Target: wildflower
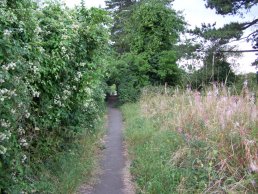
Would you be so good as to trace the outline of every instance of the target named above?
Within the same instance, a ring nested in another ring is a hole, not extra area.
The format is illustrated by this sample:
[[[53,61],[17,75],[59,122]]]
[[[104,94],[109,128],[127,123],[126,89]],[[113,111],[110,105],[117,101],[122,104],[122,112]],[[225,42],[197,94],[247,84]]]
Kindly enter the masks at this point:
[[[5,94],[9,91],[5,88],[0,90],[0,94],[4,95]]]
[[[40,92],[34,91],[33,92],[33,97],[39,97],[40,96]]]
[[[27,159],[27,156],[25,155],[23,155],[21,160],[22,164],[23,162],[24,164]]]
[[[39,131],[41,130],[37,127],[35,127],[34,129],[35,131]]]
[[[64,46],[62,47],[61,48],[62,53],[66,53],[66,49]]]
[[[5,146],[0,145],[0,154],[3,155],[6,153],[7,149],[8,148],[3,147]]]
[[[258,173],[258,166],[256,161],[251,161],[250,164],[250,169],[253,173],[254,172]]]
[[[16,63],[11,62],[10,64],[4,65],[3,64],[2,69],[6,71],[10,70],[14,70],[16,66]]]
[[[46,52],[45,51],[43,47],[39,47],[39,51],[42,53]]]
[[[5,29],[3,34],[5,35],[3,36],[9,37],[11,35],[12,31],[6,29],[6,31]]]
[[[28,144],[25,138],[22,138],[20,141],[20,145],[24,147],[27,147],[28,145]]]
[[[30,117],[30,113],[28,111],[25,115],[25,118],[29,118]]]
[[[3,119],[1,121],[1,126],[7,128],[9,128],[11,124],[7,121]]]
[[[0,141],[4,141],[7,137],[6,134],[2,133],[0,133]]]
[[[39,72],[39,68],[38,67],[34,65],[33,67],[32,65],[32,69],[34,73],[35,74]]]
[[[18,129],[18,133],[21,135],[25,134],[25,130],[23,128],[19,127]]]
[[[67,90],[64,90],[64,94],[69,96],[70,94],[71,96],[71,91]]]
[[[35,33],[38,34],[42,32],[42,30],[39,26],[35,29]]]
[[[86,63],[81,63],[78,65],[82,67],[86,66]]]
[[[82,73],[81,72],[77,72],[77,75],[79,79],[82,77]]]

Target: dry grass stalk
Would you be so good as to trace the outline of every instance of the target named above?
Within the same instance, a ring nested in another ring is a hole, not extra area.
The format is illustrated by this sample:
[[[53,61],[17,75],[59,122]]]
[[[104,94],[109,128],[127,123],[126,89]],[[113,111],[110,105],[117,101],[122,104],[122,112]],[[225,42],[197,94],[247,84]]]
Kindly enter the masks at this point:
[[[245,89],[245,96],[232,96],[225,87],[219,88],[215,86],[204,94],[194,91],[187,90],[186,92],[175,91],[174,95],[159,94],[144,92],[140,101],[142,114],[146,117],[157,119],[162,124],[162,128],[169,130],[174,130],[183,135],[187,143],[196,140],[206,142],[213,151],[206,159],[207,164],[212,163],[213,170],[216,170],[221,177],[227,176],[217,180],[210,180],[210,185],[207,186],[207,190],[214,190],[214,186],[219,191],[219,187],[224,184],[224,189],[232,193],[241,191],[247,191],[250,186],[247,180],[248,176],[258,172],[257,124],[258,124],[257,116],[258,108],[254,101]],[[184,153],[184,148],[180,154],[176,152],[172,157],[172,163],[176,165]],[[229,177],[233,177],[236,182],[225,186],[225,181]],[[254,185],[255,180],[252,180]]]

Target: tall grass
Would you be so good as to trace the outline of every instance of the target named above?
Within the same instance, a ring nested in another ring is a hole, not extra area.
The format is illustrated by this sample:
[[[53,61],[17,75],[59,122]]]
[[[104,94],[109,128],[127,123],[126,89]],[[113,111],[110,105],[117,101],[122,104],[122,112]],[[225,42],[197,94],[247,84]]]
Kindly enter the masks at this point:
[[[145,89],[139,103],[140,107],[139,113],[144,121],[151,122],[156,132],[148,135],[153,136],[157,134],[170,132],[176,134],[171,140],[179,142],[171,148],[163,141],[169,141],[168,137],[162,137],[160,144],[155,144],[155,150],[164,149],[159,146],[164,146],[170,149],[170,157],[163,161],[164,167],[172,173],[176,173],[180,180],[176,182],[171,179],[171,184],[176,184],[174,188],[166,187],[161,193],[169,193],[171,192],[180,193],[257,193],[258,176],[258,155],[257,139],[258,135],[257,106],[254,102],[255,98],[250,96],[248,92],[245,92],[245,96],[231,96],[226,87],[218,88],[216,86],[202,94],[195,91],[180,91],[176,90],[170,95],[155,93]],[[151,144],[146,138],[143,145],[134,145],[133,155],[137,161],[139,156],[135,150]],[[132,146],[134,141],[134,137],[126,132],[126,134]],[[157,163],[164,159],[162,154],[155,158]],[[145,155],[149,157],[153,154],[151,150],[145,150]],[[139,135],[141,130],[135,126],[133,132]],[[143,193],[155,193],[153,189],[149,190],[143,189]],[[162,177],[162,173],[155,174]],[[150,164],[140,164],[143,166]],[[140,187],[144,188],[142,184]]]
[[[75,193],[81,185],[91,181],[93,171],[97,166],[97,160],[98,156],[97,151],[102,146],[100,140],[105,132],[104,125],[104,119],[99,124],[97,128],[94,132],[86,132],[78,137],[77,140],[70,149],[63,152],[58,153],[53,159],[46,163],[41,163],[39,160],[39,164],[34,165],[37,169],[39,180],[35,183],[41,194],[42,193],[69,194]]]

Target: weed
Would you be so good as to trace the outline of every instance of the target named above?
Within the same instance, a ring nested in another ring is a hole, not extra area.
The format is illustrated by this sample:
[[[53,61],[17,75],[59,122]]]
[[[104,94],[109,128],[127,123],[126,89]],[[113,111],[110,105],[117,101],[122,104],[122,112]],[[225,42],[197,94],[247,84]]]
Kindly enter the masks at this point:
[[[129,143],[130,147],[130,152],[133,159],[132,172],[139,187],[139,193],[255,193],[257,189],[258,150],[257,145],[257,107],[252,100],[249,99],[248,93],[244,96],[231,96],[226,87],[218,88],[215,86],[210,90],[208,90],[202,94],[198,92],[189,90],[185,92],[176,90],[168,95],[166,94],[155,93],[145,90],[138,104],[130,104],[123,106],[122,110],[126,119],[126,139]]]

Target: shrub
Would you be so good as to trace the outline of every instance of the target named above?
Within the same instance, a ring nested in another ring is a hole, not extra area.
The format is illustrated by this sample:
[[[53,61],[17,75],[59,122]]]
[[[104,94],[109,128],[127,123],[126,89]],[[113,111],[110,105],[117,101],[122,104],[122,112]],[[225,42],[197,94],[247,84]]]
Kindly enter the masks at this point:
[[[86,130],[93,132],[103,110],[104,92],[102,84],[107,67],[103,56],[108,48],[108,30],[106,26],[110,22],[106,12],[100,9],[86,9],[82,7],[70,10],[57,2],[46,4],[40,8],[34,1],[28,0],[14,1],[8,0],[0,4],[0,94],[0,113],[1,117],[0,126],[0,191],[13,193],[28,192],[35,190],[35,181],[40,181],[36,175],[36,167],[54,159],[56,153],[64,152],[72,146],[78,135]]]

